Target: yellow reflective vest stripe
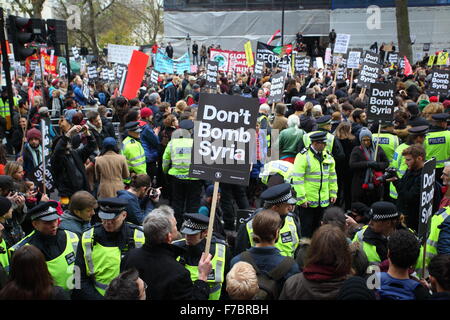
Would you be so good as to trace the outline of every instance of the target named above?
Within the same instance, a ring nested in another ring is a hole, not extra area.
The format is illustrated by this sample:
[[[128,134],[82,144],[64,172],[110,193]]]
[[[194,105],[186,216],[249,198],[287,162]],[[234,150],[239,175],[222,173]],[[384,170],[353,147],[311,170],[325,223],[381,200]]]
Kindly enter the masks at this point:
[[[387,158],[392,162],[395,151],[399,145],[399,140],[397,136],[393,134],[389,133],[380,133],[379,136],[377,132],[372,135],[374,146],[379,142],[379,146],[382,148],[385,153]]]
[[[9,272],[9,258],[8,251],[6,243],[4,239],[2,239],[0,243],[0,264],[4,269],[8,274]]]
[[[364,236],[364,232],[367,230],[368,226],[364,226],[362,230],[358,231],[355,235],[352,241],[354,242],[358,242],[360,243],[362,248],[366,255],[370,264],[378,264],[382,261],[378,254],[376,250],[376,246],[363,241]]]
[[[450,161],[450,131],[444,130],[440,131],[429,132],[426,136],[424,142],[424,146],[426,153],[426,160],[430,160],[432,157],[436,157],[436,168],[443,168],[446,161]]]
[[[130,172],[134,172],[137,174],[146,174],[146,160],[144,148],[140,142],[128,136],[123,140],[123,144],[121,153],[125,156],[128,166]],[[125,182],[129,183],[130,179],[125,179]]]
[[[290,183],[292,178],[291,176],[294,166],[293,164],[287,161],[280,160],[276,160],[265,164],[263,169],[260,174],[261,182],[265,184],[267,184],[270,176],[275,174],[279,174],[283,177],[284,177],[285,182]]]
[[[397,173],[399,178],[401,178],[405,173],[407,169],[407,165],[406,165],[404,157],[402,156],[402,152],[411,145],[404,143],[397,147],[394,153],[393,158],[390,164],[390,166],[397,169]],[[393,183],[390,183],[390,197],[397,200],[398,196],[397,191]]]
[[[193,138],[177,138],[171,140],[166,147],[163,156],[163,171],[166,173],[179,179],[190,180],[199,180],[196,178],[191,178],[188,176],[189,172],[189,168],[191,163],[191,157],[193,145]]]

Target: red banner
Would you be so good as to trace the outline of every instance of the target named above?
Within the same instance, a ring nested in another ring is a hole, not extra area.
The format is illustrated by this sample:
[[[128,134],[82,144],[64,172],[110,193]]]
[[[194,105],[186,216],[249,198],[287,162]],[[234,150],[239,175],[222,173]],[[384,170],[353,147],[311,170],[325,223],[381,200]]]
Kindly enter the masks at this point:
[[[53,62],[50,62],[51,55],[49,55],[46,53],[42,52],[41,55],[44,61],[44,72],[48,74],[55,75],[57,75],[57,64],[58,58],[55,54],[53,57]],[[31,61],[38,61],[39,64],[39,57],[36,53],[26,59],[25,62],[26,72],[29,73],[30,69]]]
[[[130,100],[137,97],[137,93],[142,83],[142,82],[146,68],[148,62],[149,56],[142,52],[134,50],[128,67],[128,71],[127,76],[122,94],[125,97]]]
[[[235,51],[223,50],[211,49],[210,60],[218,61],[219,70],[224,72],[228,72],[243,73],[248,71],[248,69],[245,51]]]

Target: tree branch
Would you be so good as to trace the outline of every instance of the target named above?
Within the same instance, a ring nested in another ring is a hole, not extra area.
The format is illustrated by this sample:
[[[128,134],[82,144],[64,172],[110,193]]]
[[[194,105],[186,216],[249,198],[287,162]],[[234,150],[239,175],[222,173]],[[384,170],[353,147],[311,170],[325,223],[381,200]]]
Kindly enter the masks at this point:
[[[14,4],[15,2],[19,7],[20,11],[29,15],[30,17],[33,16],[33,10],[27,7],[22,1],[18,0],[14,0]]]
[[[115,0],[111,0],[111,1],[106,7],[102,8],[101,9],[100,11],[95,14],[95,18],[97,18],[111,7],[115,2]]]

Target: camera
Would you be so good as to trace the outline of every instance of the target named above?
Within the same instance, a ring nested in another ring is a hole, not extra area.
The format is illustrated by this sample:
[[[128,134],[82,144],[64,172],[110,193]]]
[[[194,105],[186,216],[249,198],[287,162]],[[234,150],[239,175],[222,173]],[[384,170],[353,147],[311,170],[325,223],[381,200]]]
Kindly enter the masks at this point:
[[[383,175],[377,178],[377,181],[384,182],[382,183],[387,182],[385,181],[394,177],[397,177],[397,169],[395,168],[390,167],[386,169]]]

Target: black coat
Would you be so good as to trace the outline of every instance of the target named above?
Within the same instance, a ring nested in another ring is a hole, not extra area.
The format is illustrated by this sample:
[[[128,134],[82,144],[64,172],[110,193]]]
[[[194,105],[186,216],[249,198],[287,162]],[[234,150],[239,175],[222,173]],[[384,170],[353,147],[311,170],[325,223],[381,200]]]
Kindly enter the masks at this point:
[[[369,161],[365,157],[363,152],[360,146],[356,146],[358,147],[354,147],[350,156],[349,165],[351,170],[353,170],[352,187],[352,202],[362,202],[369,206],[374,202],[380,200],[383,193],[383,189],[382,185],[381,185],[373,190],[363,190],[362,185],[364,184]],[[384,152],[382,148],[378,148],[378,153],[376,159],[378,168],[377,166],[376,171],[382,171],[389,166],[389,161]]]
[[[84,164],[88,158],[93,152],[95,150],[96,144],[94,137],[92,135],[88,136],[88,143],[84,146],[75,150],[71,148],[68,154],[66,154],[66,149],[69,138],[64,135],[55,140],[56,144],[50,160],[52,173],[55,184],[60,196],[65,196],[70,197],[76,192],[80,190],[90,191],[85,169]],[[75,172],[79,172],[76,176]],[[81,187],[77,187],[78,184]]]
[[[122,260],[121,265],[121,270],[123,271],[133,267],[137,269],[141,278],[148,286],[146,293],[148,298],[152,300],[207,300],[209,296],[209,286],[206,282],[199,280],[192,282],[189,271],[180,263],[175,259],[184,252],[184,249],[171,244],[163,244],[152,246],[145,244],[140,248],[131,250]]]

